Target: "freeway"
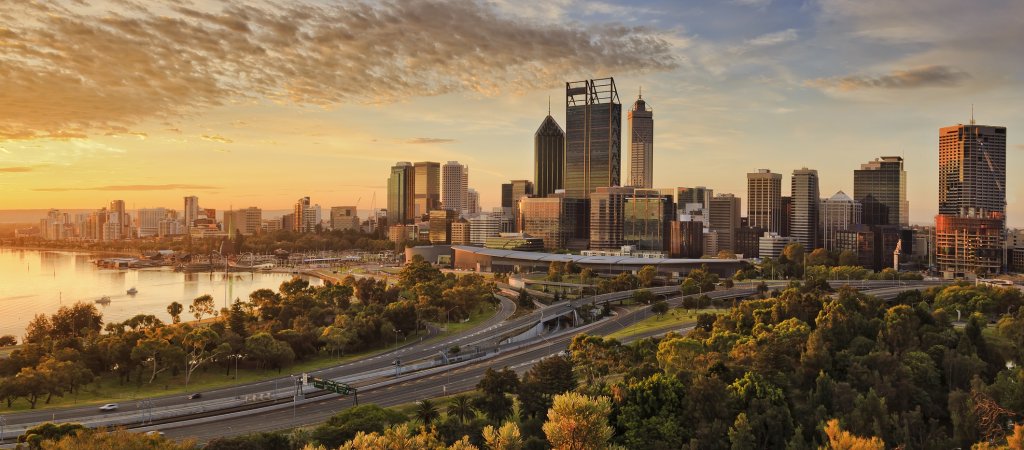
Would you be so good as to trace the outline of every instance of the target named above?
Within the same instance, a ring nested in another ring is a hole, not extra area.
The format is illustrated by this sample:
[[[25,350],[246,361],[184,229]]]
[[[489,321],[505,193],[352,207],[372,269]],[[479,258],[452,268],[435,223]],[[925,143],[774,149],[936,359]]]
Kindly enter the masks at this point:
[[[178,396],[155,399],[153,407],[160,412],[180,408],[180,417],[169,419],[170,423],[158,426],[172,436],[195,436],[203,440],[214,436],[238,434],[253,431],[288,428],[294,426],[319,422],[350,404],[350,400],[330,395],[296,404],[291,408],[279,409],[267,408],[267,402],[250,405],[231,403],[232,409],[217,410],[217,399],[221,408],[227,400],[254,393],[272,391],[274,380],[204,393],[210,406],[190,409],[181,407],[195,404]],[[523,370],[538,359],[565,349],[569,341],[579,330],[572,330],[557,336],[541,336],[530,342],[514,346],[507,346],[493,358],[450,366],[381,383],[354,382],[360,389],[360,401],[392,405],[474,388],[477,379],[487,367],[507,366]],[[358,374],[386,369],[396,356],[408,360],[431,357],[449,346],[496,343],[510,333],[535,324],[543,317],[551,317],[568,312],[579,306],[626,300],[632,296],[632,291],[592,296],[581,300],[560,302],[514,320],[505,321],[511,314],[515,304],[503,298],[501,312],[482,326],[453,336],[443,342],[418,343],[398,350],[313,373],[323,378],[350,380]],[[55,411],[42,411],[8,415],[8,434],[32,423],[54,419],[61,421],[79,421],[97,415],[93,406]],[[585,327],[587,333],[605,335],[622,328],[646,313],[646,307]],[[890,293],[933,285],[928,282],[905,282],[903,286],[890,281],[851,282],[866,290]],[[713,298],[726,298],[750,295],[753,291],[754,282],[725,290],[708,293]],[[122,405],[128,410],[120,412],[120,423],[137,423],[146,416],[139,405]],[[678,286],[650,288],[657,295],[673,296],[678,294]],[[290,397],[289,388],[274,393],[275,398]],[[204,415],[225,417],[220,420],[193,420]],[[292,378],[286,377],[284,385],[290,385]],[[832,282],[837,286],[846,283]],[[676,296],[671,303],[679,302]]]

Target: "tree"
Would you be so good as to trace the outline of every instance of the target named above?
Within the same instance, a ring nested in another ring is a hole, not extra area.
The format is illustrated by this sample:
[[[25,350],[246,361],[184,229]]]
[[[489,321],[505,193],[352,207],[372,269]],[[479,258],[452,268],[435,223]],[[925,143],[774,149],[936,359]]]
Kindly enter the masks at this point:
[[[447,408],[446,412],[449,417],[455,417],[459,419],[460,423],[464,424],[470,419],[476,415],[476,411],[472,404],[472,400],[466,395],[459,395],[452,398]]]
[[[440,417],[440,413],[432,401],[428,399],[425,399],[420,401],[416,402],[415,416],[422,422],[424,426],[429,428],[434,421]]]
[[[555,396],[552,407],[548,413],[548,419],[544,424],[542,428],[554,450],[601,450],[610,448],[609,443],[614,431],[608,424],[608,417],[611,412],[611,403],[607,397],[592,397],[572,392]]]
[[[294,351],[287,343],[274,339],[268,332],[263,332],[252,335],[245,340],[245,347],[248,355],[256,359],[260,367],[266,368],[271,367],[276,368],[279,370],[293,361],[295,357]]]
[[[534,306],[533,300],[529,293],[524,289],[519,291],[516,303],[518,307],[529,310],[533,310]]]
[[[151,376],[148,383],[153,383],[157,374],[167,370],[168,366],[166,363],[161,369],[161,361],[170,351],[172,347],[170,343],[165,339],[158,337],[147,337],[149,338],[140,339],[131,351],[131,356],[132,360],[140,364],[149,364],[151,367]]]
[[[637,304],[649,304],[655,300],[655,295],[648,290],[644,289],[635,291],[632,295],[632,301]]]
[[[36,314],[26,328],[26,333],[22,341],[27,344],[40,344],[51,338],[52,332],[52,326],[48,317],[44,314]]]
[[[0,347],[4,347],[13,346],[17,345],[17,338],[12,335],[4,335],[0,337]]]
[[[383,433],[387,427],[405,422],[409,419],[404,414],[372,404],[364,404],[345,410],[333,416],[325,423],[314,430],[312,436],[315,441],[330,448],[335,448],[352,439],[359,433]]]
[[[832,257],[826,249],[822,248],[817,248],[807,255],[806,261],[808,266],[829,266],[833,265]]]
[[[827,423],[824,430],[828,440],[828,444],[827,448],[831,450],[881,450],[885,449],[885,443],[877,437],[864,438],[856,436],[846,431],[842,430],[837,419],[830,419]]]
[[[79,428],[71,432],[65,432],[61,438],[41,441],[41,447],[50,450],[102,450],[115,449],[138,450],[148,449],[157,450],[190,450],[195,448],[195,442],[190,439],[178,442],[164,437],[137,433],[121,429],[111,431],[83,429]],[[78,424],[60,424],[56,427],[64,426],[69,429]]]
[[[214,349],[216,343],[220,340],[220,336],[214,331],[208,327],[197,327],[187,334],[182,340],[182,347],[185,354],[185,381],[186,387],[189,382],[194,371],[204,364],[218,357],[221,353]]]
[[[577,384],[572,364],[568,358],[560,356],[552,356],[539,361],[524,374],[518,386],[518,396],[522,413],[526,417],[540,417],[551,407],[554,396],[575,389]]]
[[[189,311],[197,320],[201,322],[203,316],[212,315],[215,313],[215,305],[213,297],[209,295],[205,295],[195,298],[189,307]]]
[[[657,274],[657,268],[652,265],[644,265],[637,273],[637,277],[639,281],[641,287],[648,287],[652,286],[654,280]]]
[[[663,300],[657,300],[651,307],[651,311],[656,314],[662,316],[669,311],[669,306],[667,302]]]
[[[486,426],[481,432],[488,450],[523,450],[523,444],[522,437],[519,428],[515,422],[505,422],[500,428],[496,429],[490,425]]]
[[[859,265],[858,257],[855,251],[849,250],[844,250],[840,252],[838,259],[838,266],[855,266]]]
[[[557,282],[562,280],[563,272],[563,265],[556,261],[552,261],[549,266],[548,274],[546,278],[547,281],[553,281]]]
[[[497,371],[492,368],[488,368],[477,385],[477,389],[481,390],[483,395],[475,400],[477,408],[493,421],[497,422],[508,416],[512,410],[513,402],[507,395],[517,391],[519,384],[519,379],[515,372],[507,368]]]
[[[70,436],[81,430],[86,430],[84,425],[77,423],[59,423],[45,422],[27,429],[22,435],[18,436],[18,442],[28,444],[30,448],[41,448],[44,441],[58,441],[67,436]]]
[[[342,445],[338,450],[380,450],[385,449],[392,450],[478,450],[475,446],[469,443],[466,437],[446,447],[437,434],[435,430],[422,428],[418,434],[412,432],[407,424],[403,424],[387,428],[383,433],[359,433],[351,440]]]

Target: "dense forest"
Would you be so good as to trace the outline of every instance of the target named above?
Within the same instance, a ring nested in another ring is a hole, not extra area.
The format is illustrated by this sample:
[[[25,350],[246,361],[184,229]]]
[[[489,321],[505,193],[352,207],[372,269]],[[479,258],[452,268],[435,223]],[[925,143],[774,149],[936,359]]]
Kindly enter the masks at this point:
[[[278,369],[325,354],[335,357],[389,345],[399,336],[407,337],[423,332],[426,321],[460,320],[469,316],[486,302],[494,302],[494,285],[475,274],[447,275],[421,261],[405,266],[395,285],[371,278],[346,277],[342,283],[315,287],[298,277],[282,283],[278,292],[264,289],[253,292],[246,300],[238,299],[227,308],[217,309],[211,295],[199,296],[186,306],[173,301],[167,309],[173,323],[165,323],[153,315],[139,315],[122,322],[105,323],[94,305],[83,303],[63,307],[51,315],[38,314],[28,325],[20,346],[0,361],[0,397],[7,408],[24,405],[35,409],[40,401],[50,403],[53,398],[91,388],[90,384],[101,378],[116,378],[120,384],[167,384],[172,376],[176,382],[187,382],[197,372],[219,367],[227,377],[237,364],[252,370]],[[0,337],[5,344],[14,344],[14,336]],[[189,316],[196,322],[182,322]]]

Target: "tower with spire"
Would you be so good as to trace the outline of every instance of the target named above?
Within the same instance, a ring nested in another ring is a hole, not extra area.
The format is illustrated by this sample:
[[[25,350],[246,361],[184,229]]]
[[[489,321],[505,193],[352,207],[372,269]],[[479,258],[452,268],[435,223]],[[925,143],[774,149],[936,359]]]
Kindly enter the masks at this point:
[[[642,97],[642,86],[637,98],[628,114],[630,142],[629,147],[629,171],[628,184],[633,187],[644,188],[653,188],[653,112]]]
[[[535,140],[534,188],[536,197],[546,197],[559,189],[563,189],[565,150],[565,134],[563,130],[551,115],[550,96],[548,102],[548,113],[535,133]]]

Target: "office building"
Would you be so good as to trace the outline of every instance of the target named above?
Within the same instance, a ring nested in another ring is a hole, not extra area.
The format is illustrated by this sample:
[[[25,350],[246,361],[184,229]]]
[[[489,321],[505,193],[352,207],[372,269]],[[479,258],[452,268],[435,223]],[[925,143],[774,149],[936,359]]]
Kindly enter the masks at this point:
[[[554,250],[572,248],[585,249],[586,237],[588,232],[585,211],[585,200],[565,197],[559,194],[553,194],[544,198],[537,198],[525,197],[519,201],[518,228],[523,233],[543,240],[545,249]]]
[[[444,209],[455,211],[457,214],[462,215],[469,209],[468,189],[468,166],[463,165],[456,161],[449,161],[441,167],[442,188],[441,191],[441,201]]]
[[[502,214],[479,214],[468,219],[470,228],[470,243],[473,245],[484,245],[487,239],[493,237],[497,237],[502,231]]]
[[[591,194],[590,203],[590,226],[589,230],[590,250],[616,250],[625,245],[624,234],[624,210],[626,199],[634,193],[634,187],[599,187]]]
[[[184,218],[184,222],[186,229],[194,225],[195,220],[198,218],[200,207],[198,201],[198,197],[194,196],[186,196],[184,199],[184,208],[183,212]]]
[[[909,205],[906,192],[906,175],[903,158],[895,156],[885,156],[861,165],[859,169],[854,171],[854,187],[853,198],[862,204],[862,216],[861,223],[868,225],[897,225],[906,228],[909,224]]]
[[[565,157],[565,133],[549,112],[535,133],[534,140],[534,183],[536,190],[536,196],[545,197],[563,188],[563,184]]]
[[[782,236],[792,236],[792,230],[791,219],[794,213],[793,200],[792,196],[783,196],[781,199],[781,208],[782,212],[781,217],[781,227],[778,234]]]
[[[649,189],[636,189],[633,194],[628,196],[625,201],[623,219],[623,239],[626,245],[630,245],[641,251],[667,251],[669,244],[670,230],[670,224],[676,217],[672,194],[662,195],[658,191]]]
[[[416,162],[414,164],[415,218],[420,219],[429,214],[430,211],[440,208],[441,201],[440,190],[440,164],[436,162]]]
[[[501,233],[500,235],[487,238],[483,246],[486,248],[495,249],[520,251],[535,252],[539,252],[545,250],[545,243],[543,239],[522,233]]]
[[[566,136],[564,178],[565,197],[586,200],[597,187],[621,186],[620,178],[621,166],[621,106],[613,78],[566,82]]]
[[[718,243],[719,245],[719,237],[718,232],[714,230],[706,229],[704,236],[704,248],[703,255],[705,256],[716,257],[719,252]]]
[[[391,172],[388,182],[388,192],[387,223],[392,225],[411,223],[415,220],[415,180],[413,166],[410,162],[399,162],[391,168]]]
[[[519,221],[518,216],[520,208],[518,204],[523,197],[533,197],[533,183],[529,180],[514,180],[503,185],[502,190],[503,197],[502,200],[502,206],[508,213],[514,224],[518,225]],[[516,231],[523,231],[517,228]],[[506,184],[508,187],[506,190]]]
[[[435,245],[442,244],[449,244],[451,239],[451,231],[452,225],[457,216],[454,211],[439,209],[429,212],[429,239],[430,243]]]
[[[703,256],[704,246],[704,226],[702,221],[690,220],[688,221],[671,221],[669,230],[670,236],[668,253],[670,258],[699,258]]]
[[[716,240],[713,246],[714,252],[708,254],[712,256],[723,250],[735,253],[736,249],[734,236],[736,228],[740,228],[741,220],[741,200],[731,194],[719,194],[711,199],[708,211],[709,218],[708,223],[709,232],[714,232]],[[708,243],[706,238],[704,247],[708,248]]]
[[[790,235],[797,242],[801,244],[806,251],[812,251],[820,246],[818,230],[820,197],[817,170],[805,168],[794,170],[791,180],[792,213],[789,220]]]
[[[779,233],[782,228],[782,219],[783,213],[781,199],[781,188],[782,174],[774,173],[767,169],[759,169],[757,173],[747,173],[748,206],[747,211],[748,223],[750,227],[761,227],[772,233]]]
[[[713,196],[713,189],[707,188],[703,186],[698,186],[696,187],[678,187],[676,190],[676,203],[680,206],[693,203],[700,203],[703,208],[707,208],[709,204],[710,200]]]
[[[164,219],[167,213],[166,208],[143,208],[136,211],[137,218],[136,223],[137,228],[136,232],[138,237],[142,238],[159,236],[160,227],[160,221]]]
[[[823,248],[832,252],[837,252],[836,233],[850,228],[861,223],[862,215],[862,207],[860,203],[850,197],[842,191],[838,191],[835,195],[820,201],[820,217],[819,224],[822,234],[822,240]]]
[[[469,188],[467,191],[467,206],[465,210],[462,214],[469,216],[477,214],[481,212],[480,200],[479,193],[475,189]]]
[[[330,226],[332,230],[358,230],[360,226],[360,219],[359,219],[356,206],[338,206],[330,208]]]
[[[461,218],[451,223],[451,233],[450,240],[452,245],[471,245],[471,226],[469,221]]]
[[[262,231],[262,209],[255,207],[248,208],[224,212],[224,220],[223,218],[224,229],[229,236],[233,236],[237,233],[248,236],[257,234]]]
[[[766,232],[759,239],[759,257],[763,259],[778,259],[782,254],[786,246],[794,242],[793,238],[785,236],[781,236],[776,233]],[[772,278],[781,277],[783,274],[771,274]]]
[[[642,92],[628,113],[630,143],[629,164],[629,186],[649,189],[653,187],[653,142],[654,138],[653,127],[653,112],[642,98]]]
[[[976,125],[972,117],[971,123],[941,128],[939,132],[939,213],[936,217],[936,265],[945,278],[985,276],[1001,272],[1005,263],[1004,252],[1005,207],[1006,201],[1006,127]]]
[[[310,232],[315,232],[320,224],[322,217],[322,211],[320,205],[312,205],[309,197],[301,197],[296,203],[293,209],[294,220],[291,230],[295,232],[305,233]]]
[[[765,229],[758,227],[740,227],[735,230],[734,240],[735,244],[734,253],[737,255],[742,255],[743,258],[760,258],[760,238],[765,234]]]

